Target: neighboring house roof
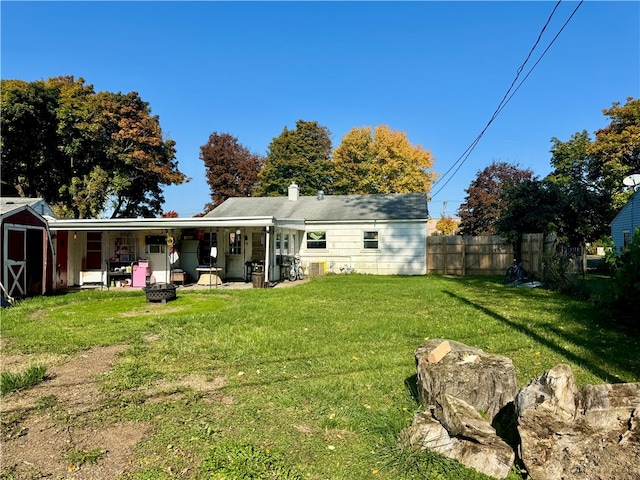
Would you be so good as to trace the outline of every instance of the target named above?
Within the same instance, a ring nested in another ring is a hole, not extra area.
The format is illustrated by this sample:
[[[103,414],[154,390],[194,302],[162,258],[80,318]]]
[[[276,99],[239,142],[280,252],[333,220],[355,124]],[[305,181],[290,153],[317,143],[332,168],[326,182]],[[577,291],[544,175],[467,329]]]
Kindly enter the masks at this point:
[[[379,220],[392,221],[420,220],[426,222],[428,218],[427,198],[426,193],[411,193],[407,194],[345,195],[301,196],[295,200],[291,200],[287,197],[236,197],[228,199],[206,215],[206,217],[221,218],[236,217],[250,214],[260,216],[272,216],[277,219],[303,219],[307,222],[345,222]]]
[[[0,197],[0,211],[3,217],[16,211],[23,209],[28,206],[37,213],[42,216],[53,216],[53,212],[47,203],[41,198],[6,197]]]

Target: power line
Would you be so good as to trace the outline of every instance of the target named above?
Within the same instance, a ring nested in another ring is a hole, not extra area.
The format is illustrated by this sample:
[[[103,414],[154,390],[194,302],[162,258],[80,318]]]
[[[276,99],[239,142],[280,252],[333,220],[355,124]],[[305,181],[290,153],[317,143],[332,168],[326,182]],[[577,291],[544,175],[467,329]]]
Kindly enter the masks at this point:
[[[485,127],[472,143],[445,173],[441,178],[445,178],[457,164],[459,162],[464,158],[468,151],[469,155],[484,133],[500,112],[501,108],[506,104],[508,96],[518,79],[520,74],[531,57],[535,49],[539,43],[545,31],[561,2],[561,0],[556,3],[556,4],[540,32],[536,41],[530,50],[525,60],[519,68],[517,69],[516,76],[501,100],[489,121]],[[434,182],[434,186],[438,184],[440,180]]]
[[[484,134],[499,114],[510,101],[545,55],[556,40],[582,4],[584,0],[581,0],[538,59],[531,68],[515,89],[511,92],[525,66],[528,62],[539,43],[543,34],[560,4],[563,0],[559,0],[554,7],[532,48],[530,50],[525,60],[516,72],[516,76],[508,89],[488,122],[480,133],[458,159],[452,165],[445,173],[442,177],[433,184],[434,187],[440,183],[453,170],[452,174],[446,181],[432,196],[436,196],[451,180],[457,173],[475,148]]]

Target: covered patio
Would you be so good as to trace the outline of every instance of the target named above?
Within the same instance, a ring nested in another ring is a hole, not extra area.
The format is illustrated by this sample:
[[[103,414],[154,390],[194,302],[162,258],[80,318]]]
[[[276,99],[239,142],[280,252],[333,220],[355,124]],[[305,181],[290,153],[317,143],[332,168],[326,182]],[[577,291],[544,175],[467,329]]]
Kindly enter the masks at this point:
[[[79,287],[97,286],[109,288],[144,287],[148,283],[163,282],[195,287],[227,287],[232,284],[252,284],[255,276],[262,277],[263,286],[272,286],[280,282],[282,259],[299,252],[304,222],[280,221],[270,216],[248,216],[222,219],[205,217],[146,219],[49,219],[49,229],[55,234],[58,275],[65,280],[56,283]]]

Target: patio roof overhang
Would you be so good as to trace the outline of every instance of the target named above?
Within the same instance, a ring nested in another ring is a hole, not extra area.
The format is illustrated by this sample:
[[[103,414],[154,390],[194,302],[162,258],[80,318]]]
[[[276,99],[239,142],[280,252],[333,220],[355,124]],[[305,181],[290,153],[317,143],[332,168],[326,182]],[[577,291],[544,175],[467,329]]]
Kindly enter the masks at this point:
[[[288,218],[286,219],[277,219],[275,222],[275,227],[280,228],[295,229],[300,230],[304,230],[305,226],[305,219],[300,219]]]
[[[198,229],[217,228],[258,227],[276,226],[275,217],[267,216],[262,217],[244,217],[222,218],[199,217],[181,218],[150,218],[132,219],[128,218],[112,219],[48,219],[49,227],[52,231],[120,231],[151,230],[164,230],[198,228]]]

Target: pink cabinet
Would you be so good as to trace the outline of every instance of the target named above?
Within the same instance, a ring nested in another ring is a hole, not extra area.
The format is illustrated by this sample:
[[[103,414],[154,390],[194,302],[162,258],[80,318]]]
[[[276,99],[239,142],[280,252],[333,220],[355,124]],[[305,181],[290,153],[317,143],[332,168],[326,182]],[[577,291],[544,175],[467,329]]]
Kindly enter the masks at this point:
[[[132,287],[146,287],[147,277],[150,277],[151,271],[148,261],[138,260],[137,265],[133,265],[132,272]]]

